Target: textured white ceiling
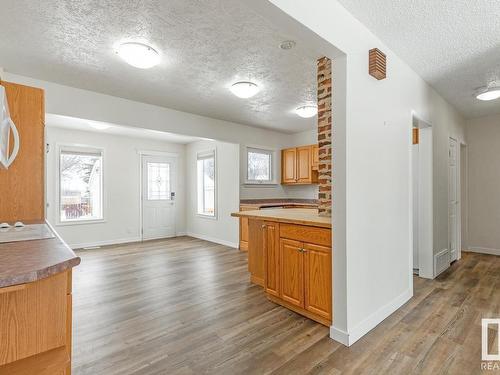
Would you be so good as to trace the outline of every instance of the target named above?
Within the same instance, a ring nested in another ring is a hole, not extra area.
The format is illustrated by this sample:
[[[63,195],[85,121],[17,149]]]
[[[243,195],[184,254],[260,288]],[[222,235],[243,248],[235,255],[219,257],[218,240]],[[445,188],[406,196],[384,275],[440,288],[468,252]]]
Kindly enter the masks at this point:
[[[338,0],[342,5],[381,39],[401,58],[407,63],[465,116],[470,118],[484,115],[500,113],[500,100],[487,103],[476,100],[473,95],[476,88],[484,86],[491,80],[500,79],[500,0]]]
[[[163,141],[167,142],[185,144],[201,140],[204,138],[202,138],[187,136],[141,128],[129,127],[109,123],[93,121],[60,115],[46,114],[45,122],[48,127],[52,127],[73,130],[89,131],[99,133],[118,135],[136,138],[150,139],[158,141]],[[99,130],[92,127],[93,124],[109,126],[105,129]]]
[[[267,20],[246,8],[244,1],[234,0],[46,0],[42,1],[24,0],[1,0],[0,5],[0,64],[6,71],[148,103],[226,120],[288,132],[303,131],[314,127],[315,119],[301,119],[292,112],[297,106],[315,101],[316,59],[322,55],[299,43],[292,51],[279,50],[279,43],[294,36],[283,33]],[[150,70],[140,70],[126,65],[113,51],[115,43],[130,40],[147,42],[161,52],[162,64]],[[258,95],[248,100],[241,100],[232,95],[227,88],[236,80],[253,80],[263,88]]]

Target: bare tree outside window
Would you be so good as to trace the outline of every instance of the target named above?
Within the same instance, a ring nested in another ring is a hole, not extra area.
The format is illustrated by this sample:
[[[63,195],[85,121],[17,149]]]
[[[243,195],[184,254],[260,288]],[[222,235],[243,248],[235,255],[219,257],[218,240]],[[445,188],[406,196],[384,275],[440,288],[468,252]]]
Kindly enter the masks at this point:
[[[248,149],[247,154],[247,180],[250,182],[272,182],[272,151],[264,150],[252,149]]]
[[[60,222],[66,222],[84,220],[97,220],[102,219],[102,154],[67,151],[62,150],[60,154]]]

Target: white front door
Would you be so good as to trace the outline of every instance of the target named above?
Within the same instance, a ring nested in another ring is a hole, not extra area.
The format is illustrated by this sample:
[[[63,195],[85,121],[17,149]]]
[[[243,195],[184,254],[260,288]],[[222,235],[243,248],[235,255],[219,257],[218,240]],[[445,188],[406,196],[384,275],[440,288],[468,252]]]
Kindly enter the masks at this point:
[[[457,141],[451,137],[449,140],[449,178],[448,182],[449,188],[449,238],[450,256],[450,260],[453,261],[458,259],[458,195],[458,182],[457,165],[458,167],[457,158]]]
[[[175,224],[175,198],[176,176],[176,159],[171,157],[155,156],[142,155],[142,240],[172,237],[176,235]]]

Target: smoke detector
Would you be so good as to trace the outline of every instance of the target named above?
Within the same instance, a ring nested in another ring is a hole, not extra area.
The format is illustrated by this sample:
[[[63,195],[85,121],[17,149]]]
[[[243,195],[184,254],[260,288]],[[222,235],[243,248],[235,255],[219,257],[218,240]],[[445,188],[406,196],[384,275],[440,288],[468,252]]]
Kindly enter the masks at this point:
[[[283,50],[288,50],[292,49],[296,46],[296,42],[292,40],[288,40],[280,43],[279,47]]]

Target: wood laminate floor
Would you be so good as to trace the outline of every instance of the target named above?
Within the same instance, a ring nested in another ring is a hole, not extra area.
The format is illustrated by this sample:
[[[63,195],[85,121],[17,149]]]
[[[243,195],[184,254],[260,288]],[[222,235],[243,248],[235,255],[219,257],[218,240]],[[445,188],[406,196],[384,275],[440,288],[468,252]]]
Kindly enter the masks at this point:
[[[481,371],[481,330],[480,321],[482,317],[500,317],[500,257],[468,253],[435,281],[414,278],[415,295],[410,301],[366,336],[349,348],[330,340],[327,328],[267,301],[261,288],[248,283],[246,254],[224,246],[188,237],[172,239],[109,247],[98,250],[78,251],[83,263],[74,270],[74,336],[73,369],[75,375],[228,374],[474,374]]]

